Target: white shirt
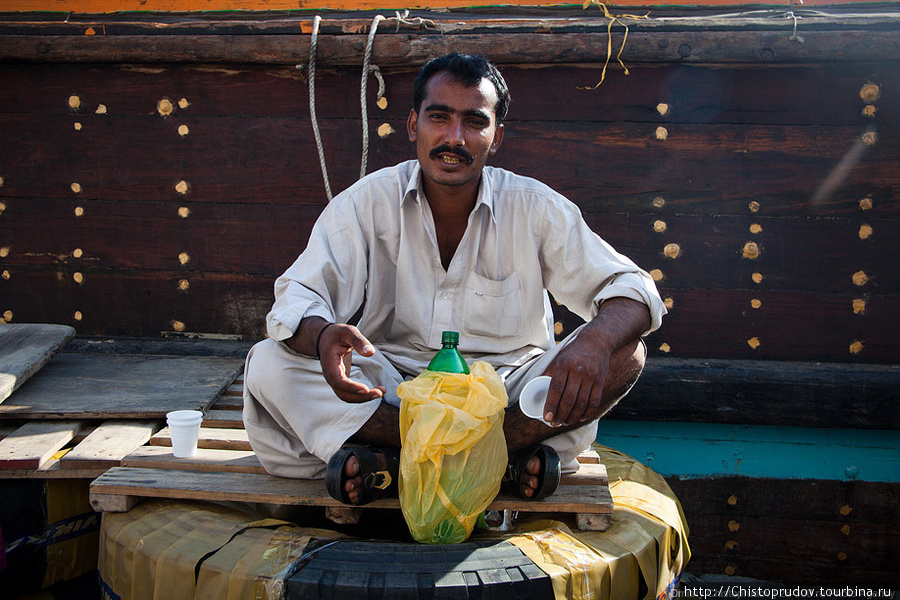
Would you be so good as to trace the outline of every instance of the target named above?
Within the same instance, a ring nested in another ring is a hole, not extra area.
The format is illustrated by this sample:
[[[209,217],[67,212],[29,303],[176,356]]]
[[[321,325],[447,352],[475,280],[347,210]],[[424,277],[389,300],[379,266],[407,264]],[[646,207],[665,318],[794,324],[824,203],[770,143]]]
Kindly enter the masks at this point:
[[[440,345],[443,330],[459,331],[460,349],[469,361],[486,360],[495,367],[518,365],[554,346],[553,317],[547,292],[581,318],[591,320],[604,299],[626,296],[649,306],[652,324],[647,333],[658,328],[666,311],[652,278],[589,229],[576,205],[542,183],[498,168],[484,167],[478,196],[464,235],[446,271],[441,263],[433,218],[422,188],[419,163],[413,160],[372,173],[332,199],[318,218],[305,250],[275,284],[275,303],[267,318],[268,335],[277,341],[291,337],[304,317],[320,316],[331,322],[348,322],[363,308],[357,325],[361,332],[402,371],[415,375],[425,368]]]

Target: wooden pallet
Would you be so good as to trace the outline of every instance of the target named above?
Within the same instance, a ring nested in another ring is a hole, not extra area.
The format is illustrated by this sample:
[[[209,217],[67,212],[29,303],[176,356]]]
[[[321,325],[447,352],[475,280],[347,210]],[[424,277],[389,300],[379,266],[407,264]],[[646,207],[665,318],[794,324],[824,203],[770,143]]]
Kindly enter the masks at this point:
[[[165,498],[191,500],[233,501],[288,505],[320,506],[327,508],[327,514],[337,519],[353,519],[347,512],[374,509],[399,509],[398,499],[385,499],[374,502],[361,509],[350,509],[328,496],[323,480],[301,480],[276,477],[267,473],[253,452],[240,418],[240,390],[243,383],[238,379],[214,405],[202,427],[196,457],[175,459],[171,450],[171,439],[167,428],[163,428],[149,439],[149,443],[137,448],[122,459],[120,467],[111,468],[91,484],[91,502],[95,510],[103,512],[126,512],[143,498]],[[501,493],[490,506],[491,510],[510,510],[527,512],[575,514],[580,529],[602,531],[608,527],[613,507],[605,469],[596,453],[588,452],[579,457],[580,467],[575,474],[564,476],[556,493],[543,501],[527,502]]]
[[[120,466],[124,458],[148,443],[163,444],[154,435],[164,431],[162,439],[166,439],[168,434],[163,418],[147,419],[29,419],[0,419],[0,479],[28,478],[35,479],[94,479],[113,467]],[[211,405],[206,421],[206,427],[223,428],[240,423],[240,410],[242,382],[239,375]],[[244,441],[247,436],[241,432]]]

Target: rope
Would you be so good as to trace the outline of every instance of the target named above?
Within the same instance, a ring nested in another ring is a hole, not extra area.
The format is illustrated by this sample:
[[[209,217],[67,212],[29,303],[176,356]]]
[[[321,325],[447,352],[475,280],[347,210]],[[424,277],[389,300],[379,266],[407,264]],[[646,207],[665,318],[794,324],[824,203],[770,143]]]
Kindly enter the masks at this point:
[[[362,70],[361,83],[360,99],[362,119],[362,150],[360,174],[360,178],[364,177],[366,173],[369,145],[369,139],[366,95],[368,79],[370,69],[375,72],[380,84],[378,95],[379,101],[384,92],[384,86],[379,67],[370,65],[375,36],[379,23],[386,18],[381,15],[376,15],[373,20],[368,37]]]
[[[623,26],[624,30],[623,41],[615,58],[622,68],[625,75],[630,73],[628,69],[622,60],[621,56],[626,45],[629,32],[629,28],[621,19],[639,20],[640,19],[649,19],[649,13],[646,15],[634,15],[630,14],[616,15],[611,15],[606,5],[600,0],[584,0],[583,7],[585,10],[591,6],[599,6],[608,20],[607,27],[607,56],[602,71],[600,81],[593,86],[581,87],[577,88],[581,90],[596,90],[604,82],[608,66],[612,56],[612,39],[613,35],[612,30],[614,24],[617,23]]]
[[[332,198],[332,194],[325,159],[323,146],[317,120],[316,112],[315,89],[315,72],[319,26],[321,21],[321,17],[317,15],[313,21],[313,30],[311,36],[308,78],[309,94],[309,106],[312,125],[319,157],[326,193],[329,203]]]
[[[385,84],[380,68],[376,65],[370,65],[375,36],[380,22],[386,20],[393,20],[397,22],[397,31],[403,24],[411,26],[426,28],[435,26],[435,22],[421,17],[409,18],[409,10],[403,12],[397,11],[393,17],[375,16],[371,26],[367,41],[361,79],[360,99],[362,119],[362,150],[360,178],[366,175],[369,145],[368,116],[366,93],[369,74],[373,74],[378,82],[377,100],[381,100],[385,93]],[[308,75],[310,114],[326,192],[329,201],[333,199],[317,119],[315,104],[315,74],[318,34],[321,17],[315,15],[312,29]],[[297,65],[297,69],[302,69],[303,65]]]
[[[805,41],[803,37],[797,34],[798,21],[798,17],[793,11],[789,11],[783,16],[786,18],[793,18],[793,34],[787,39],[800,43],[804,43]]]

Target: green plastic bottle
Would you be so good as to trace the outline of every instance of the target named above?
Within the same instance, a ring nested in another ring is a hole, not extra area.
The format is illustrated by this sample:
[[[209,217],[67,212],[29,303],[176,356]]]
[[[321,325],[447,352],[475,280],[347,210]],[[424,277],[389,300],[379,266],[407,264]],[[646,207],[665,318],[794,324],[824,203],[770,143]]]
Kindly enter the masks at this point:
[[[459,340],[459,333],[455,331],[444,331],[442,334],[442,347],[433,358],[430,362],[427,368],[430,371],[469,374],[469,369],[465,360],[457,348]]]

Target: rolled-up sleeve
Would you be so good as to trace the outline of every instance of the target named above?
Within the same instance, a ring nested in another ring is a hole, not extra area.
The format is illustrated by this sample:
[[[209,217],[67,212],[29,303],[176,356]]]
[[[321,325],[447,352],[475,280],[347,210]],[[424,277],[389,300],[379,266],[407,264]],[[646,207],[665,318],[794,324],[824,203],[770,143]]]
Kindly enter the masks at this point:
[[[543,259],[551,271],[548,288],[555,298],[585,320],[593,319],[603,301],[617,297],[629,298],[647,305],[650,312],[651,326],[643,335],[650,333],[660,327],[663,317],[667,311],[651,276],[593,232],[583,219],[578,208],[563,197],[557,197],[545,204],[546,211],[542,227]],[[567,235],[559,235],[559,231],[565,231]]]
[[[651,318],[651,326],[641,335],[647,335],[661,326],[662,318],[667,312],[665,306],[651,277],[639,268],[636,272],[627,272],[616,276],[612,282],[602,288],[593,300],[594,308],[593,314],[596,315],[602,302],[615,297],[625,297],[642,303],[648,306]]]

